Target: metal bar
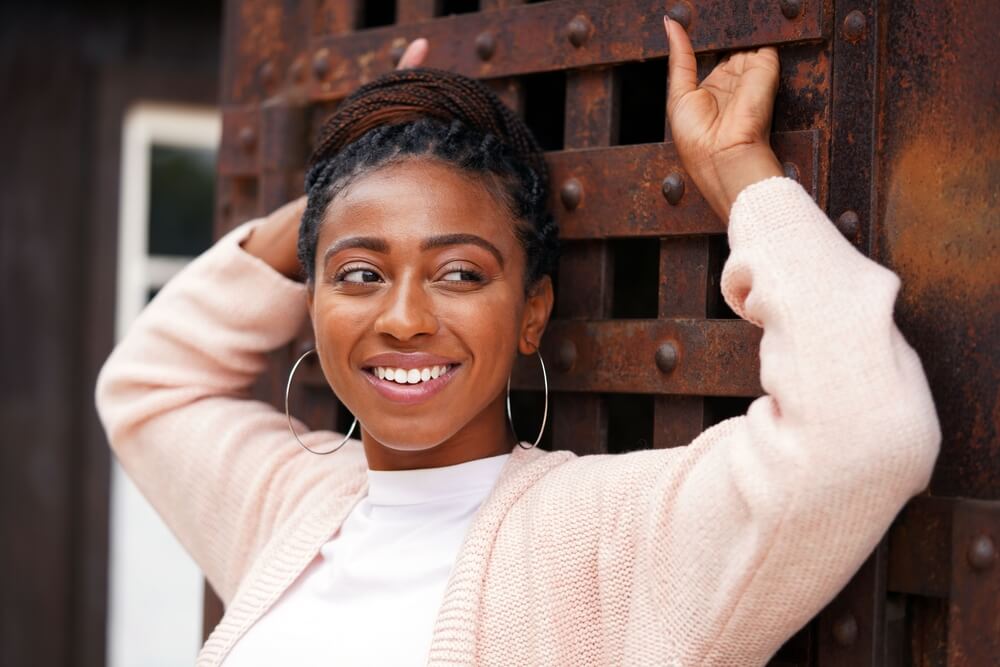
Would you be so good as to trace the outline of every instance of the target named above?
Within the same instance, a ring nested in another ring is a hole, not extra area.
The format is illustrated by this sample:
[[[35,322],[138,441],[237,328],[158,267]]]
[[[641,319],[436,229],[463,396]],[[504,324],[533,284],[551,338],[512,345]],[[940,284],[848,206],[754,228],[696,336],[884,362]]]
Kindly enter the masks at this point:
[[[618,99],[618,84],[612,69],[591,69],[567,74],[564,137],[564,146],[571,148],[590,146],[608,146],[616,140]],[[610,314],[613,283],[613,256],[603,242],[587,242],[564,246],[560,263],[557,289],[558,309],[563,318],[604,318]],[[607,451],[608,406],[600,395],[557,396],[553,401],[553,446],[557,449],[570,449],[582,455]],[[544,342],[553,340],[549,333],[543,343],[543,357],[557,361],[556,368],[572,367],[572,359],[545,353]]]
[[[892,592],[929,597],[947,597],[950,589],[950,549],[955,499],[923,496],[913,499],[906,505],[895,521],[889,533],[889,555],[887,589]]]
[[[680,4],[687,8],[689,29],[695,49],[699,52],[816,40],[823,37],[825,2],[805,2],[798,17],[786,19],[778,2],[763,6],[719,0],[703,0],[697,4],[676,0],[666,4],[649,0],[623,0],[619,2],[561,0],[446,17],[414,24],[390,26],[339,36],[332,35],[314,39],[309,47],[314,58],[325,50],[330,65],[321,75],[312,77],[311,98],[338,98],[393,68],[393,46],[423,35],[434,45],[425,64],[479,78],[503,77],[537,72],[604,65],[667,56],[667,46],[662,25],[663,11]]]
[[[557,320],[550,323],[542,348],[544,358],[554,360],[554,369],[549,375],[549,388],[562,392],[588,392],[730,396],[760,396],[758,349],[761,330],[744,320],[659,319],[655,320],[614,320],[592,321]],[[541,389],[540,383],[531,372],[521,373],[517,368],[511,382],[515,388]],[[674,351],[672,367],[657,358],[663,345],[671,345]]]
[[[1000,501],[983,501],[965,500],[955,506],[951,545],[951,594],[949,608],[948,639],[948,667],[977,667],[996,663],[1000,655],[1000,561],[997,556],[1000,543]]]
[[[849,240],[867,253],[869,247],[867,241],[872,209],[872,187],[875,119],[873,101],[877,83],[878,3],[871,0],[849,0],[835,4],[832,72],[832,128],[830,162],[829,212]],[[880,665],[885,651],[886,539],[846,587],[819,617],[819,666],[848,665],[860,667]],[[855,640],[849,643],[833,640],[831,633],[843,632],[844,613],[853,614],[856,620]]]
[[[551,206],[559,222],[561,238],[566,240],[642,236],[659,237],[677,235],[725,233],[726,229],[688,178],[671,143],[568,150],[549,153],[547,157],[552,173],[553,192]],[[774,134],[772,143],[780,159],[795,166],[804,187],[816,198],[817,186],[814,175],[821,135],[816,129]],[[575,187],[580,197],[568,198],[563,195],[567,187]]]
[[[681,317],[704,318],[707,314],[708,267],[709,239],[705,236],[667,238],[660,242],[659,293],[659,303],[658,314],[660,318]],[[654,399],[654,411],[653,448],[663,448],[687,445],[701,433],[705,425],[705,412],[704,399],[698,396],[662,395]]]

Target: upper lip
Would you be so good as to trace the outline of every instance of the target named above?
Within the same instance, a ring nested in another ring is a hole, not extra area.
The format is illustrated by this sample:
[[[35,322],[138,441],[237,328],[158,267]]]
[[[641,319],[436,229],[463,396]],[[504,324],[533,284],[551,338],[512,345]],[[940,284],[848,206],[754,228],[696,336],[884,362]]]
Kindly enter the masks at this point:
[[[377,367],[411,369],[420,369],[434,366],[458,364],[455,360],[440,356],[422,352],[403,353],[399,352],[389,352],[375,355],[367,359],[362,363],[362,367],[367,368]]]

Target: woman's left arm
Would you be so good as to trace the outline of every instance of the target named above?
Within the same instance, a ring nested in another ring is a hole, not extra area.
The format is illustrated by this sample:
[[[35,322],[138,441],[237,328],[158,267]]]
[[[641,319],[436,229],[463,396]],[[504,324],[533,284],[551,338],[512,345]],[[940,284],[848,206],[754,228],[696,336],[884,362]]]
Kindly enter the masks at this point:
[[[710,428],[677,456],[665,458],[654,479],[637,567],[647,583],[636,588],[659,613],[666,643],[689,664],[760,664],[836,595],[874,548],[904,503],[927,486],[940,445],[940,428],[922,365],[893,322],[893,309],[900,282],[896,274],[861,255],[840,233],[797,182],[782,177],[767,142],[777,77],[777,54],[772,48],[732,55],[699,87],[691,44],[678,24],[667,25],[670,42],[670,117],[675,143],[689,173],[703,193],[728,218],[731,253],[723,271],[722,294],[737,314],[763,328],[760,351],[762,395],[744,415]]]

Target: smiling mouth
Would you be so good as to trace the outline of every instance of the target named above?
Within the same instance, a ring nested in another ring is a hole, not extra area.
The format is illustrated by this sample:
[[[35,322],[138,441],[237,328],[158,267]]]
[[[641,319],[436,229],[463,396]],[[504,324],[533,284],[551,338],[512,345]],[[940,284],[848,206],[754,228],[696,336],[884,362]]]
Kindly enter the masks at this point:
[[[395,403],[408,404],[420,403],[429,399],[445,388],[455,375],[461,364],[446,364],[406,369],[395,367],[369,367],[364,369],[364,375],[372,384],[374,389],[384,398]]]
[[[428,382],[446,374],[458,364],[447,364],[407,369],[392,367],[385,367],[381,366],[368,368],[368,372],[382,380],[393,382],[402,385],[413,385]]]

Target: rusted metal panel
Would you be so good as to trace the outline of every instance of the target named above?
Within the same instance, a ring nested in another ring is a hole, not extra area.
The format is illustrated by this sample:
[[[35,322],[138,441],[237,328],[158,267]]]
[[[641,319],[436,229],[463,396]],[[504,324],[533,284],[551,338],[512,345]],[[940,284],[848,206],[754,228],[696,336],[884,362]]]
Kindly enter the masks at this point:
[[[351,34],[314,40],[310,47],[314,56],[324,49],[330,63],[322,76],[314,77],[309,94],[314,98],[340,97],[393,68],[392,53],[395,45],[422,36],[434,43],[426,64],[481,78],[503,77],[534,72],[602,65],[667,56],[661,18],[665,9],[686,12],[692,41],[697,52],[814,40],[823,37],[825,2],[801,2],[801,12],[791,20],[782,13],[779,3],[734,3],[727,0],[703,0],[694,4],[681,0],[665,3],[646,0],[624,0],[614,3],[592,0],[575,2],[561,1],[525,5],[503,10],[457,15],[414,24],[382,27]]]
[[[548,154],[553,190],[551,207],[559,222],[561,238],[565,240],[641,236],[659,237],[677,235],[725,233],[725,226],[713,212],[684,172],[672,143],[663,143],[561,151]],[[803,130],[775,135],[773,143],[780,159],[792,166],[804,187],[818,198],[817,172],[820,135],[819,130]]]
[[[757,353],[761,330],[744,320],[656,319],[652,320],[555,321],[551,323],[542,346],[543,357],[552,360],[553,370],[549,375],[549,384],[555,391],[645,394],[651,393],[714,396],[756,396],[761,394]],[[517,388],[541,388],[533,382],[526,385],[519,373],[512,379]],[[665,345],[673,346],[672,361],[664,360],[661,349]],[[561,362],[569,357],[573,363]]]
[[[882,96],[877,118],[881,133],[879,168],[874,186],[879,195],[877,221],[872,246],[877,258],[898,273],[903,281],[896,314],[901,329],[920,355],[934,394],[943,433],[942,449],[931,485],[933,494],[1000,500],[1000,289],[997,232],[1000,227],[1000,96],[997,92],[998,51],[996,26],[1000,25],[1000,3],[989,0],[938,3],[925,0],[899,0],[888,5],[886,45],[882,68]]]

